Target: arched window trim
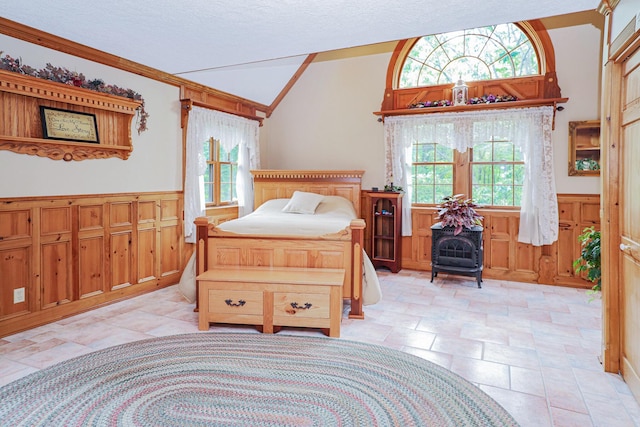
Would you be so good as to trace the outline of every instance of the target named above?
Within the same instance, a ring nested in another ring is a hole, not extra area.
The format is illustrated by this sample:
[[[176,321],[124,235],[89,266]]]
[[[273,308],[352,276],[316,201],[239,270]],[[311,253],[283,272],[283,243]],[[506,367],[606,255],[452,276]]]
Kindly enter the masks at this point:
[[[420,109],[408,109],[411,102],[441,99],[451,99],[451,90],[453,84],[407,88],[398,88],[401,69],[408,53],[420,37],[399,41],[393,53],[388,67],[386,79],[386,87],[380,112],[375,113],[382,116],[389,115],[420,114],[447,111],[458,111],[470,109],[505,108],[512,108],[535,105],[555,105],[560,102],[567,102],[566,98],[561,98],[561,91],[557,81],[555,66],[555,54],[553,45],[545,27],[538,19],[515,23],[530,39],[538,57],[540,75],[491,80],[486,80],[475,82],[466,82],[471,92],[478,91],[494,90],[503,92],[494,95],[503,94],[516,96],[518,101],[506,103],[502,105],[471,105],[452,107],[435,107]],[[480,93],[473,96],[481,96],[486,93]]]

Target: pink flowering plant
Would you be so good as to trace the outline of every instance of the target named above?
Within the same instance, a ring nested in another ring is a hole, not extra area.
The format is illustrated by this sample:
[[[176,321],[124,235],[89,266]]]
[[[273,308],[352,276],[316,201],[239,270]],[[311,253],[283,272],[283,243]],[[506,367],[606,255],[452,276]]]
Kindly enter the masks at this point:
[[[39,70],[24,64],[21,58],[13,58],[8,55],[2,56],[3,51],[0,51],[0,69],[42,79],[83,88],[103,93],[127,98],[142,102],[138,109],[137,126],[138,135],[147,129],[147,120],[149,116],[145,109],[145,105],[144,100],[140,94],[130,89],[117,87],[119,86],[106,84],[100,79],[95,79],[89,80],[81,73],[69,70],[63,67],[56,67],[47,62],[45,68]]]
[[[437,206],[437,216],[443,226],[454,227],[454,235],[458,235],[465,228],[471,228],[476,225],[482,226],[483,217],[475,211],[479,206],[471,199],[465,198],[463,194],[444,197],[442,203]]]

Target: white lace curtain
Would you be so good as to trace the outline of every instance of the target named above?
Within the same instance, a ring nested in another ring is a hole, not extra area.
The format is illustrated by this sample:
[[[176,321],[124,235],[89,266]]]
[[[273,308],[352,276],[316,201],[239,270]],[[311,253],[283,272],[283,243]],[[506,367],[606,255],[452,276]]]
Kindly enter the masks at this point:
[[[463,152],[472,147],[474,143],[487,141],[493,138],[511,141],[523,152],[525,167],[525,178],[521,203],[519,241],[537,246],[552,244],[558,237],[558,212],[553,169],[553,149],[551,139],[553,112],[553,106],[540,107],[470,112],[435,113],[420,115],[386,117],[384,122],[387,181],[401,186],[406,190],[403,205],[403,235],[411,235],[411,198],[412,194],[411,163],[411,148],[414,141],[433,141]]]
[[[194,106],[189,113],[186,144],[186,162],[184,200],[185,209],[184,230],[186,242],[195,243],[195,226],[192,222],[199,216],[203,216],[205,212],[204,179],[207,164],[203,152],[203,144],[210,138],[218,139],[225,150],[230,151],[239,144],[239,154],[236,190],[238,198],[238,216],[243,216],[253,211],[253,189],[250,169],[259,169],[258,122],[241,117],[209,109]]]

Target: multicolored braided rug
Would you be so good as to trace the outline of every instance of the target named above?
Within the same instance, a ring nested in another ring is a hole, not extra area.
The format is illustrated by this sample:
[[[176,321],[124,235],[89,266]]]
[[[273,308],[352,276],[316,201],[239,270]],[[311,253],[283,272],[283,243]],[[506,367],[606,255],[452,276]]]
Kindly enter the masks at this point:
[[[487,394],[452,372],[421,358],[389,348],[340,339],[280,335],[207,333],[197,333],[149,339],[109,348],[69,360],[32,374],[0,388],[0,426],[295,426],[438,426],[518,426],[513,418]]]

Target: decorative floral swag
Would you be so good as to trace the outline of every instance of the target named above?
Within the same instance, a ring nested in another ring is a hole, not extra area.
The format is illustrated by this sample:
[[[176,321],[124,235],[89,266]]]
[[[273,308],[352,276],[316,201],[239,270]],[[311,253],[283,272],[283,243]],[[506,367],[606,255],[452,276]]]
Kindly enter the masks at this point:
[[[481,97],[474,97],[467,100],[466,104],[470,105],[479,104],[485,104],[501,102],[507,102],[518,101],[517,97],[509,95],[491,95],[484,95]],[[423,101],[419,102],[409,105],[409,108],[441,107],[446,106],[451,106],[452,102],[449,100],[437,100],[433,101]]]
[[[138,109],[136,124],[138,135],[147,130],[147,120],[149,116],[145,109],[145,103],[143,97],[138,93],[130,89],[123,88],[113,85],[106,85],[102,79],[87,80],[84,74],[71,71],[63,67],[55,67],[48,62],[45,68],[38,70],[22,63],[21,58],[15,59],[8,55],[2,56],[3,51],[0,51],[0,69],[42,79],[48,80],[108,94],[127,98],[143,102]]]

